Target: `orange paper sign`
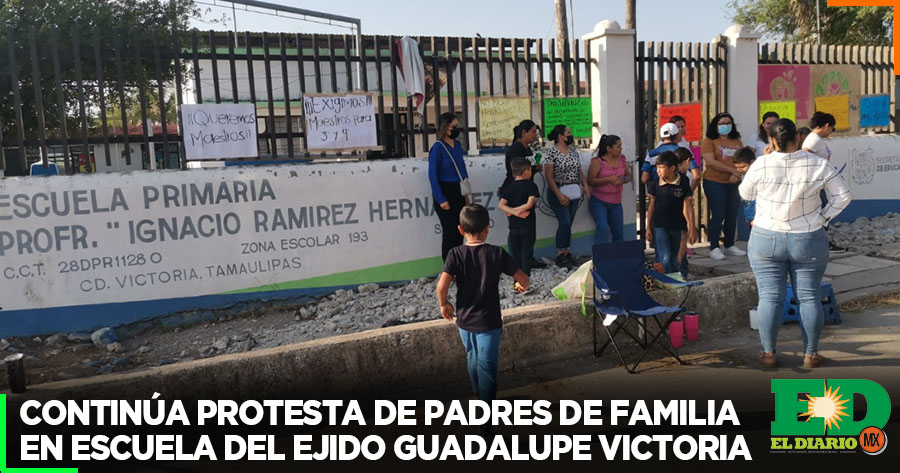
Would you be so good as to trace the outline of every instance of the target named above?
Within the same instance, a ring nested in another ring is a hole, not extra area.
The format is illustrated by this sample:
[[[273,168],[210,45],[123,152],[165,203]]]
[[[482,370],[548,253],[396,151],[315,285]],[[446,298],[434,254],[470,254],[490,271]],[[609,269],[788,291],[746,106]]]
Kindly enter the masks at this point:
[[[690,142],[701,141],[703,136],[703,132],[704,124],[702,118],[701,103],[695,101],[694,103],[666,104],[659,106],[659,125],[667,123],[672,116],[678,115],[684,118],[686,123],[685,139]]]

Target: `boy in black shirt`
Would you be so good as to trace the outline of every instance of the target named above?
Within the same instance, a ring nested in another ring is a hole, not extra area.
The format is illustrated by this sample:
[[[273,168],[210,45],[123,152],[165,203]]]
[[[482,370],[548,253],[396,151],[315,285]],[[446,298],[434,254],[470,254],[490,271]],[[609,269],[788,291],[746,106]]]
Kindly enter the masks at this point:
[[[694,226],[691,187],[686,176],[677,171],[678,159],[673,152],[667,151],[660,154],[657,161],[657,172],[660,179],[649,181],[647,191],[650,197],[646,238],[650,241],[656,241],[656,260],[663,265],[665,273],[673,273],[679,270],[678,257],[682,231],[687,231],[690,243],[695,243],[697,239],[696,230]]]
[[[531,267],[533,251],[536,239],[536,219],[533,210],[540,195],[536,184],[530,179],[532,175],[530,162],[524,158],[514,158],[510,164],[515,180],[508,184],[497,207],[507,215],[509,224],[508,249],[514,261],[529,277]]]
[[[447,257],[437,285],[437,296],[443,317],[450,322],[455,318],[467,355],[468,370],[474,391],[480,400],[490,403],[496,396],[499,347],[502,330],[500,299],[498,287],[501,273],[513,276],[517,291],[524,292],[530,284],[529,277],[517,267],[510,256],[500,247],[485,243],[490,228],[490,218],[486,208],[477,204],[468,204],[460,212],[460,231],[465,237],[465,243],[450,250]],[[449,286],[455,277],[457,287],[456,310],[448,300]],[[489,431],[489,427],[483,427],[482,431]]]

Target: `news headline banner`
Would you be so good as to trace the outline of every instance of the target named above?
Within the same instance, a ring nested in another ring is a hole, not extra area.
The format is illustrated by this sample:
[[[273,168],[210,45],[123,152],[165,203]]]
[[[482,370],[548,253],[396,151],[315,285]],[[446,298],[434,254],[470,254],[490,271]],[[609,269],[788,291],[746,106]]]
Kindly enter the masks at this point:
[[[387,458],[403,460],[596,460],[653,460],[749,461],[753,459],[743,434],[696,434],[696,427],[719,427],[728,433],[741,424],[732,402],[685,400],[562,400],[555,404],[545,400],[448,401],[426,400],[374,400],[374,409],[367,417],[356,400],[267,400],[263,401],[201,400],[188,407],[179,400],[164,400],[155,395],[149,400],[24,401],[17,414],[25,432],[18,439],[20,458],[23,463],[54,461],[103,462],[139,460],[144,461],[224,461],[247,460],[281,461],[364,460],[375,461]],[[391,426],[411,427],[424,426],[437,433],[482,425],[523,427],[542,426],[627,426],[641,429],[642,434],[586,435],[539,434],[499,435],[487,439],[473,434],[395,435]],[[327,435],[294,434],[287,443],[264,430],[297,426],[329,427]],[[178,433],[181,429],[220,426],[226,435],[200,435],[198,441]],[[73,426],[73,434],[37,435],[27,433],[28,427]],[[137,435],[115,435],[130,427],[147,427],[152,433]],[[104,435],[78,435],[78,428],[103,427]],[[347,432],[365,430],[373,433],[365,435],[339,433],[343,427]],[[250,428],[259,434],[248,435],[236,433]]]
[[[10,311],[223,294],[262,292],[407,280],[439,272],[441,228],[434,210],[425,161],[413,159],[385,161],[208,169],[146,173],[58,176],[53,179],[9,178],[0,181],[0,300],[4,300],[1,321]],[[498,209],[497,185],[505,178],[504,156],[483,156],[466,159],[474,190],[472,201],[486,206],[491,214],[493,226],[488,241],[499,246],[506,243],[507,219]],[[549,206],[542,199],[537,220],[537,238],[550,238],[558,227]],[[576,215],[573,232],[593,231],[593,221],[585,208]],[[0,321],[0,336],[7,336],[8,323]],[[590,153],[583,153],[582,169],[587,169]]]
[[[257,117],[253,104],[186,104],[181,106],[183,124],[185,153],[188,160],[240,158],[258,156],[257,128]]]
[[[304,121],[306,126],[308,151],[345,151],[374,149],[378,148],[375,114],[375,103],[373,93],[354,92],[343,94],[306,94],[303,98]]]

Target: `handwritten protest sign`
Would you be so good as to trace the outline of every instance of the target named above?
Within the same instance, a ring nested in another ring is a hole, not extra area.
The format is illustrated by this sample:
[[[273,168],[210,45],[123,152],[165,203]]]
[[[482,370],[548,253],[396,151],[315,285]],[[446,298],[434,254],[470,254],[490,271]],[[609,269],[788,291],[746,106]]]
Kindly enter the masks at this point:
[[[529,97],[484,97],[478,99],[479,139],[480,143],[509,143],[513,141],[513,129],[523,120],[531,118],[531,103]]]
[[[254,157],[258,157],[256,113],[253,104],[186,104],[181,106],[184,131],[184,143],[187,160],[191,160]]]
[[[850,129],[849,112],[849,98],[847,94],[843,95],[819,96],[815,98],[815,105],[816,111],[819,111],[832,114],[835,118],[836,123],[835,130],[846,130]]]
[[[759,120],[760,124],[763,120],[762,118],[764,114],[771,111],[777,113],[780,118],[785,118],[790,120],[796,122],[796,102],[793,100],[788,100],[784,101],[759,101]]]
[[[891,122],[890,103],[890,95],[874,95],[860,98],[860,127],[889,127]]]
[[[702,131],[704,126],[701,109],[701,103],[696,102],[692,103],[668,104],[659,106],[659,125],[667,123],[672,116],[678,115],[684,118],[686,123],[685,139],[690,142],[698,141],[702,140],[703,135]]]
[[[579,98],[544,98],[544,118],[545,134],[558,125],[562,124],[568,126],[572,131],[574,138],[592,138],[593,121],[591,101],[591,97],[581,97]]]
[[[344,94],[306,94],[303,98],[304,120],[306,127],[308,151],[346,151],[378,148],[375,112],[375,102],[371,93],[353,92]]]

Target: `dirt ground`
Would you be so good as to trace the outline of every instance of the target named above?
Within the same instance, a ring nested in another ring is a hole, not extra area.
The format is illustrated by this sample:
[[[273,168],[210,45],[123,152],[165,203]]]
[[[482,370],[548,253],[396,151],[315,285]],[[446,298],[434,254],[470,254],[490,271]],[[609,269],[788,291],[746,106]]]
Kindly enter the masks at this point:
[[[186,327],[166,328],[154,328],[140,335],[121,340],[124,352],[114,353],[89,343],[74,343],[65,341],[58,345],[47,345],[44,340],[21,338],[9,339],[11,346],[6,352],[20,352],[26,355],[26,372],[29,385],[115,372],[139,370],[162,365],[257,349],[254,334],[291,330],[316,321],[298,320],[294,307],[264,303],[251,310],[238,314],[221,315],[216,320]],[[841,305],[844,322],[841,326],[826,325],[822,344],[830,337],[842,337],[846,334],[867,335],[886,335],[900,332],[896,317],[886,318],[883,309],[900,308],[900,292],[854,301]],[[689,352],[699,356],[726,347],[732,348],[747,345],[747,350],[731,350],[725,363],[737,365],[751,365],[758,346],[758,337],[748,328],[735,329],[735,333],[717,333],[705,336],[701,326],[701,340],[690,344]],[[302,338],[312,339],[332,336],[343,332],[341,328],[318,324],[315,329],[304,331]],[[800,330],[793,324],[782,331],[782,338],[793,339],[791,332]],[[0,390],[8,389],[8,381],[5,376],[0,376]],[[221,349],[211,349],[218,343]]]

